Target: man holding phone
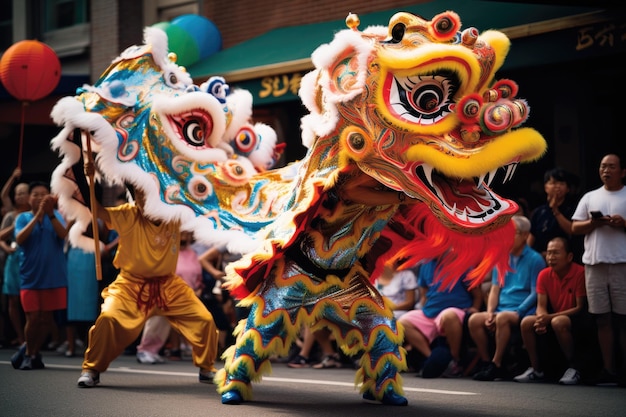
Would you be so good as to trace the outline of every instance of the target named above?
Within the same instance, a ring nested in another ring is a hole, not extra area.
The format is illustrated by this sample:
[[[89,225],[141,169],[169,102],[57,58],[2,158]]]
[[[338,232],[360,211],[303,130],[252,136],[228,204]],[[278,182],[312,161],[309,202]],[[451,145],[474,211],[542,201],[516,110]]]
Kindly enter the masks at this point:
[[[623,184],[623,180],[626,176],[626,170],[620,157],[615,154],[607,154],[602,159],[598,172],[604,186],[586,193],[581,199],[572,218],[572,234],[584,234],[584,252],[582,260],[585,266],[585,282],[590,313],[594,315],[598,330],[598,336],[604,367],[594,382],[598,385],[619,385],[626,386],[626,203],[626,189]],[[613,324],[618,330],[618,344],[614,342]],[[616,355],[614,346],[620,346],[621,355]],[[621,368],[618,372],[617,358],[621,357]]]
[[[599,219],[605,216],[604,215],[601,211],[591,211],[590,213],[592,218],[595,219]]]

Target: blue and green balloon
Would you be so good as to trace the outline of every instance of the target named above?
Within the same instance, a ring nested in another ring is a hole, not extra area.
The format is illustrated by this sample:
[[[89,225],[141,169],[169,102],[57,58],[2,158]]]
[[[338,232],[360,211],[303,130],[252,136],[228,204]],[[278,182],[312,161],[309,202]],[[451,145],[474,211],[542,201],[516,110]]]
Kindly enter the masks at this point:
[[[168,36],[168,47],[170,52],[176,53],[177,57],[177,64],[187,67],[221,50],[222,48],[222,38],[219,31],[213,22],[202,16],[191,14],[178,16],[170,22],[161,22],[152,26],[162,29]]]

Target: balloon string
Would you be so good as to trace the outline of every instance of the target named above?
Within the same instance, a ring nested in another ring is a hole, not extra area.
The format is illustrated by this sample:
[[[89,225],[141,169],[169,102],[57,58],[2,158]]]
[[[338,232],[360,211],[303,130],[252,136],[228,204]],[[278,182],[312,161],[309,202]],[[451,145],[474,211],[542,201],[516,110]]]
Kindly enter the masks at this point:
[[[24,135],[25,113],[25,109],[27,104],[26,102],[22,102],[21,120],[20,135],[19,149],[18,156],[18,162],[17,167],[21,169],[22,157],[23,147]]]

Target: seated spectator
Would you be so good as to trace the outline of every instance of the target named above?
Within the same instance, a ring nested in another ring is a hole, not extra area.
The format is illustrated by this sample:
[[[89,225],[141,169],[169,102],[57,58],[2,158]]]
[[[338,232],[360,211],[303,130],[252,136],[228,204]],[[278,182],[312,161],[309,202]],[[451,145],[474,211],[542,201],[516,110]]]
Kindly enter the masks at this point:
[[[414,349],[420,352],[426,359],[422,371],[422,377],[427,378],[438,377],[442,375],[448,377],[457,377],[463,375],[463,368],[461,362],[461,355],[463,335],[463,325],[466,314],[478,312],[482,302],[482,294],[479,287],[469,290],[461,277],[451,289],[440,288],[440,284],[436,279],[438,260],[434,260],[420,266],[418,274],[418,285],[420,289],[421,309],[408,311],[397,321],[404,326],[405,336],[405,343],[408,350]],[[449,350],[448,362],[444,362],[442,368],[440,361],[439,348],[436,354],[433,348],[433,342],[440,337],[445,337]]]
[[[395,318],[398,319],[407,312],[414,309],[417,300],[416,293],[418,289],[417,278],[412,270],[408,269],[399,271],[390,266],[385,266],[379,277],[375,278],[374,284],[383,297],[390,301],[390,305],[393,311]]]
[[[567,385],[579,384],[580,376],[578,366],[574,363],[575,349],[573,332],[575,323],[585,312],[586,297],[583,266],[572,261],[573,255],[568,240],[560,236],[551,240],[547,246],[547,258],[548,267],[541,271],[537,279],[537,310],[535,315],[528,315],[521,321],[521,332],[523,341],[529,357],[531,366],[523,373],[513,378],[517,382],[532,382],[544,380],[544,374],[538,350],[538,339],[543,339],[550,334],[554,335],[568,363],[568,368],[559,381],[560,384]]]
[[[479,370],[474,376],[474,380],[487,381],[492,381],[506,377],[502,364],[503,359],[507,350],[513,329],[518,329],[522,318],[529,314],[534,314],[536,307],[536,282],[539,272],[545,268],[545,261],[541,255],[529,247],[526,243],[530,228],[530,221],[524,216],[515,215],[512,219],[516,230],[513,246],[510,251],[509,264],[511,269],[504,278],[504,282],[500,284],[496,271],[494,271],[486,311],[474,314],[469,319],[468,325],[471,337],[475,344],[480,358]],[[489,343],[491,335],[495,335],[495,352],[490,358]]]

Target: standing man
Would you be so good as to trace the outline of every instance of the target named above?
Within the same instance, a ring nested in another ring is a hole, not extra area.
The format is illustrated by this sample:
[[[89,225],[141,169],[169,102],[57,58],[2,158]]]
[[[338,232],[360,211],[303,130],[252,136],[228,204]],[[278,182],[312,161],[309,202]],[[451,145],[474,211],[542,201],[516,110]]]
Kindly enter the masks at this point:
[[[15,220],[15,237],[17,244],[21,247],[20,256],[20,298],[26,318],[24,333],[26,342],[11,359],[14,368],[23,370],[40,369],[44,368],[40,353],[40,349],[50,332],[55,327],[53,311],[65,309],[67,304],[67,276],[66,259],[64,253],[64,240],[67,234],[65,222],[59,213],[55,211],[56,199],[50,192],[48,184],[41,182],[34,182],[29,185],[29,202],[32,210],[20,213]]]
[[[623,385],[626,381],[626,325],[626,191],[622,182],[626,174],[626,169],[621,158],[615,154],[607,154],[602,158],[599,169],[599,173],[603,186],[587,193],[582,197],[573,216],[572,233],[577,234],[584,234],[584,247],[583,262],[585,266],[585,281],[590,313],[595,316],[603,363],[603,368],[596,380],[596,385],[615,385],[618,381],[616,354],[614,350],[615,343],[613,329],[614,325],[618,330],[622,364],[622,368],[619,382]]]
[[[547,171],[544,175],[544,190],[546,194],[546,203],[537,207],[530,216],[531,228],[527,242],[529,246],[545,257],[548,243],[552,238],[559,237],[571,238],[571,217],[575,210],[577,202],[571,192],[572,175],[560,168],[554,168]],[[579,263],[582,256],[583,240],[580,235],[571,241],[575,261]]]

